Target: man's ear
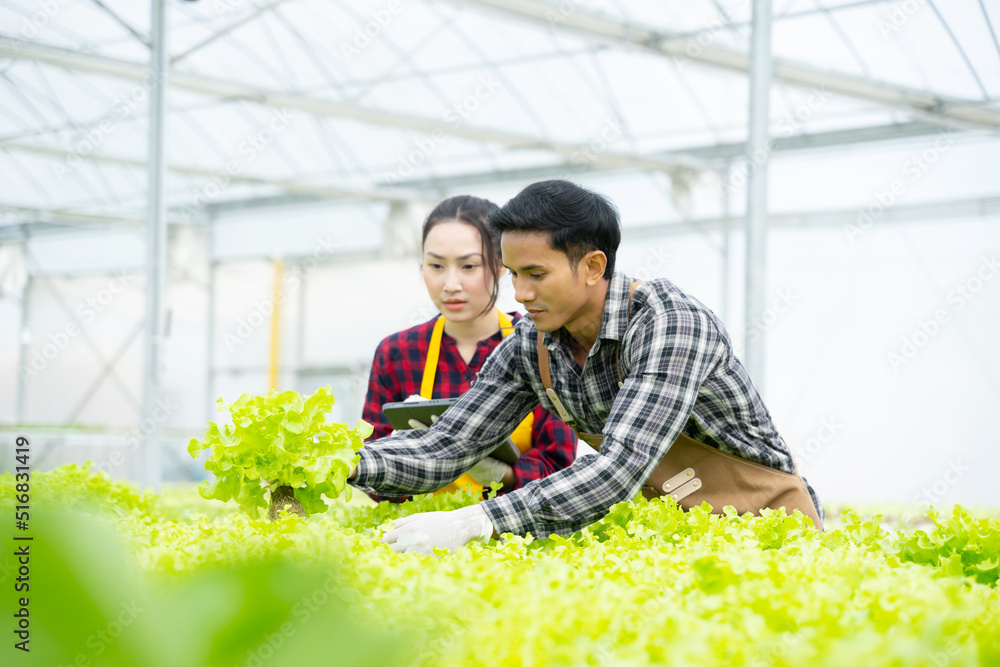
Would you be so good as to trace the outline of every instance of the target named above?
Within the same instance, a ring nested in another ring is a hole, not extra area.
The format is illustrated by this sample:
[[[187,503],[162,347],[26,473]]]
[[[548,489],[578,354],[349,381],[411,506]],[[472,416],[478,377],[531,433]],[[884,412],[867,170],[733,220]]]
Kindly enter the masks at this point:
[[[586,272],[586,281],[589,286],[593,286],[599,283],[603,279],[605,271],[607,267],[607,256],[603,251],[597,250],[588,252],[583,259]]]

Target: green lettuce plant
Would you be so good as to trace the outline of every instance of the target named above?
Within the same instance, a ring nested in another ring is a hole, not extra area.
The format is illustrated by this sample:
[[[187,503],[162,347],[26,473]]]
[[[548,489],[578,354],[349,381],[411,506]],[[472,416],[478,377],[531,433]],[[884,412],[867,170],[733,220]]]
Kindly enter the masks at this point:
[[[257,519],[260,509],[268,508],[268,519],[275,520],[282,509],[300,516],[325,512],[328,508],[322,497],[336,498],[342,493],[350,498],[350,488],[346,482],[352,468],[359,460],[357,453],[363,446],[363,439],[372,433],[372,427],[361,419],[355,429],[327,420],[327,415],[335,402],[329,384],[305,399],[296,391],[270,392],[265,396],[255,396],[245,393],[229,405],[218,399],[219,410],[229,410],[233,424],[220,427],[212,421],[202,440],[192,439],[187,450],[196,460],[206,448],[210,452],[204,468],[215,475],[215,481],[203,481],[198,488],[203,498],[224,501],[235,500],[246,513]]]
[[[30,531],[22,531],[11,521],[0,523],[0,542],[30,535],[30,592],[0,596],[0,614],[15,621],[20,595],[30,596],[31,661],[0,658],[0,664],[97,664],[108,666],[298,667],[308,663],[418,667],[481,665],[485,654],[494,665],[728,665],[780,667],[833,667],[1000,666],[1000,511],[958,507],[926,515],[923,508],[897,506],[897,512],[926,516],[919,529],[895,530],[878,514],[828,511],[827,532],[817,532],[802,513],[712,514],[706,504],[684,512],[673,500],[636,498],[613,506],[605,517],[569,536],[525,536],[474,544],[439,558],[395,552],[379,539],[389,520],[412,513],[455,509],[481,500],[472,490],[418,497],[407,503],[333,500],[329,512],[308,520],[261,521],[198,497],[192,484],[148,493],[104,473],[89,473],[89,466],[32,471]],[[0,473],[0,514],[13,517],[24,480]],[[13,586],[20,575],[15,545],[6,559],[0,555],[0,579]]]

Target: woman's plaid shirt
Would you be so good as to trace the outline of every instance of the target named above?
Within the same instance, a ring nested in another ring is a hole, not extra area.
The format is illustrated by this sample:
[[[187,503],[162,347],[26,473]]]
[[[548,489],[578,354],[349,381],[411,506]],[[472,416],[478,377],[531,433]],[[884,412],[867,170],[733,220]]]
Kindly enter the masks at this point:
[[[567,535],[603,517],[612,505],[633,498],[680,432],[741,458],[792,473],[792,459],[756,389],[734,352],[727,331],[712,311],[665,279],[644,282],[636,289],[628,317],[630,279],[617,271],[610,282],[599,337],[581,370],[573,358],[564,328],[543,338],[549,352],[553,387],[582,432],[604,433],[601,454],[581,457],[570,467],[482,504],[499,532]],[[487,361],[471,389],[428,431],[406,432],[368,445],[362,450],[354,484],[363,489],[395,493],[425,493],[449,483],[495,448],[537,403],[554,411],[539,377],[536,330],[529,318],[523,318]],[[822,506],[812,488],[808,488],[822,518]],[[620,363],[623,385],[619,390],[616,362]]]

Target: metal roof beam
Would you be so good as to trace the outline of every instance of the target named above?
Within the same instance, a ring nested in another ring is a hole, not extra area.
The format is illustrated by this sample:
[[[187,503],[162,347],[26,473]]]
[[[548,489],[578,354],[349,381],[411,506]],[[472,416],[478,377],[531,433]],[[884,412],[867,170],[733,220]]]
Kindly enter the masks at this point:
[[[205,208],[206,213],[251,207],[282,205],[341,198],[350,198],[373,201],[409,201],[427,199],[430,193],[445,194],[455,189],[485,184],[518,181],[527,183],[559,177],[572,179],[576,175],[599,171],[587,165],[568,166],[564,164],[463,174],[400,182],[397,187],[363,192],[340,190],[314,191],[259,197],[247,200],[221,201],[209,204]],[[866,143],[909,139],[932,135],[942,131],[937,124],[915,121],[908,123],[882,125],[776,138],[772,147],[776,153],[814,150]],[[91,228],[109,222],[117,226],[143,225],[143,217],[138,213],[133,217],[123,217],[120,213],[105,215],[73,212],[62,209],[46,209],[3,206],[0,213],[13,213],[23,220],[16,225],[0,225],[0,242],[23,237],[30,227],[37,233],[65,232]],[[707,162],[721,164],[745,155],[745,142],[686,148],[660,153],[660,157],[670,159],[672,153],[690,155]],[[144,168],[144,162],[109,156],[91,155],[85,158],[108,164]],[[49,155],[61,155],[61,151],[11,142],[0,142],[0,147]],[[176,166],[171,170],[188,175],[211,177],[211,172]],[[281,186],[281,182],[253,179],[252,183]]]
[[[390,193],[374,189],[369,190],[341,188],[332,186],[313,186],[293,181],[236,174],[228,177],[233,182],[270,186],[281,189],[290,194],[309,196],[324,199],[352,199],[382,201],[405,201],[413,197],[406,194],[408,190],[401,190]],[[94,153],[79,157],[83,160],[103,164],[133,167],[142,169],[146,168],[146,161]],[[0,141],[0,149],[14,150],[45,155],[64,157],[67,153],[63,150],[10,141]],[[217,178],[221,170],[207,170],[173,164],[168,166],[169,171],[182,175],[209,178]]]
[[[546,141],[537,137],[499,130],[453,123],[441,119],[365,107],[354,104],[261,88],[233,81],[219,80],[188,73],[171,71],[171,85],[175,88],[226,100],[245,100],[262,106],[300,110],[314,115],[351,119],[365,124],[409,129],[431,135],[449,135],[477,142],[497,143],[515,149],[529,149],[549,151],[559,155],[568,161],[577,160],[582,156],[596,165],[605,168],[639,168],[648,170],[672,172],[678,167],[701,168],[699,164],[676,164],[661,159],[612,151],[595,151],[585,144]],[[0,42],[0,57],[41,62],[69,70],[92,72],[140,82],[148,80],[149,70],[145,64],[72,51],[13,39]]]
[[[633,45],[661,55],[687,60],[711,67],[743,73],[749,73],[749,54],[698,43],[690,39],[628,24],[580,11],[574,5],[571,11],[564,11],[558,6],[533,0],[449,0],[457,4],[492,9],[534,23],[608,41]],[[921,90],[839,73],[823,71],[809,66],[777,58],[773,62],[773,78],[786,84],[808,88],[819,88],[828,92],[905,110],[914,116],[953,127],[989,129],[995,131],[1000,127],[1000,110],[983,106],[973,101],[946,97]]]
[[[960,219],[1000,216],[1000,197],[984,197],[906,205],[896,205],[887,209],[875,220],[863,228],[859,224],[858,208],[822,211],[808,211],[769,215],[769,229],[814,229],[842,226],[847,234],[847,227],[854,226],[863,231],[880,227],[884,224],[893,224],[919,222],[949,222]],[[738,232],[743,226],[743,215],[736,215],[630,226],[623,228],[623,237],[626,242],[669,236],[722,231]],[[50,232],[86,231],[88,227],[67,227],[68,221],[56,223],[56,219],[29,223],[0,224],[0,243],[9,242]],[[379,251],[357,251],[359,257],[380,257]],[[121,224],[130,224],[132,220],[121,218]],[[103,223],[110,222],[111,218],[102,218]]]
[[[785,152],[806,151],[876,142],[915,138],[937,134],[949,131],[938,124],[922,121],[912,121],[904,123],[894,123],[781,137],[771,137],[772,152]],[[688,154],[703,160],[716,160],[725,161],[745,157],[747,149],[744,141],[671,151],[659,154],[665,158],[675,152]]]
[[[886,141],[902,140],[932,135],[945,131],[940,125],[921,121],[907,122],[772,138],[772,153],[783,153],[815,150]],[[568,167],[562,164],[497,171],[487,171],[413,180],[402,181],[399,185],[415,192],[445,192],[453,188],[500,182],[520,181],[531,182],[561,177],[570,179],[579,174],[600,171],[585,165]],[[653,154],[669,161],[678,155],[713,165],[716,169],[729,161],[746,157],[746,142],[730,143],[682,148]]]
[[[768,229],[811,229],[843,227],[845,231],[845,238],[849,240],[853,234],[863,233],[887,224],[922,222],[952,222],[957,219],[983,217],[1000,216],[1000,196],[976,198],[905,205],[894,205],[884,210],[876,219],[859,221],[860,214],[858,208],[820,211],[808,211],[768,215]],[[736,215],[675,222],[669,222],[623,227],[623,239],[630,242],[665,236],[690,234],[711,231],[723,231],[738,232],[742,230],[745,220],[744,216]]]

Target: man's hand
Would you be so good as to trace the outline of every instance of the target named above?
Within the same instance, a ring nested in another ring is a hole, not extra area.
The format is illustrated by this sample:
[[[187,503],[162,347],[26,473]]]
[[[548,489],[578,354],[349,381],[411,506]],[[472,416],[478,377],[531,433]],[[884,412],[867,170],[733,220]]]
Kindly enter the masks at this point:
[[[468,471],[468,474],[477,482],[487,488],[493,482],[502,482],[506,487],[513,478],[513,470],[510,465],[497,459],[487,456]]]
[[[420,513],[397,519],[390,530],[382,536],[383,542],[390,545],[395,551],[403,553],[420,553],[432,555],[435,547],[453,551],[473,541],[488,541],[493,535],[495,530],[491,520],[480,505],[473,505],[456,510]]]

